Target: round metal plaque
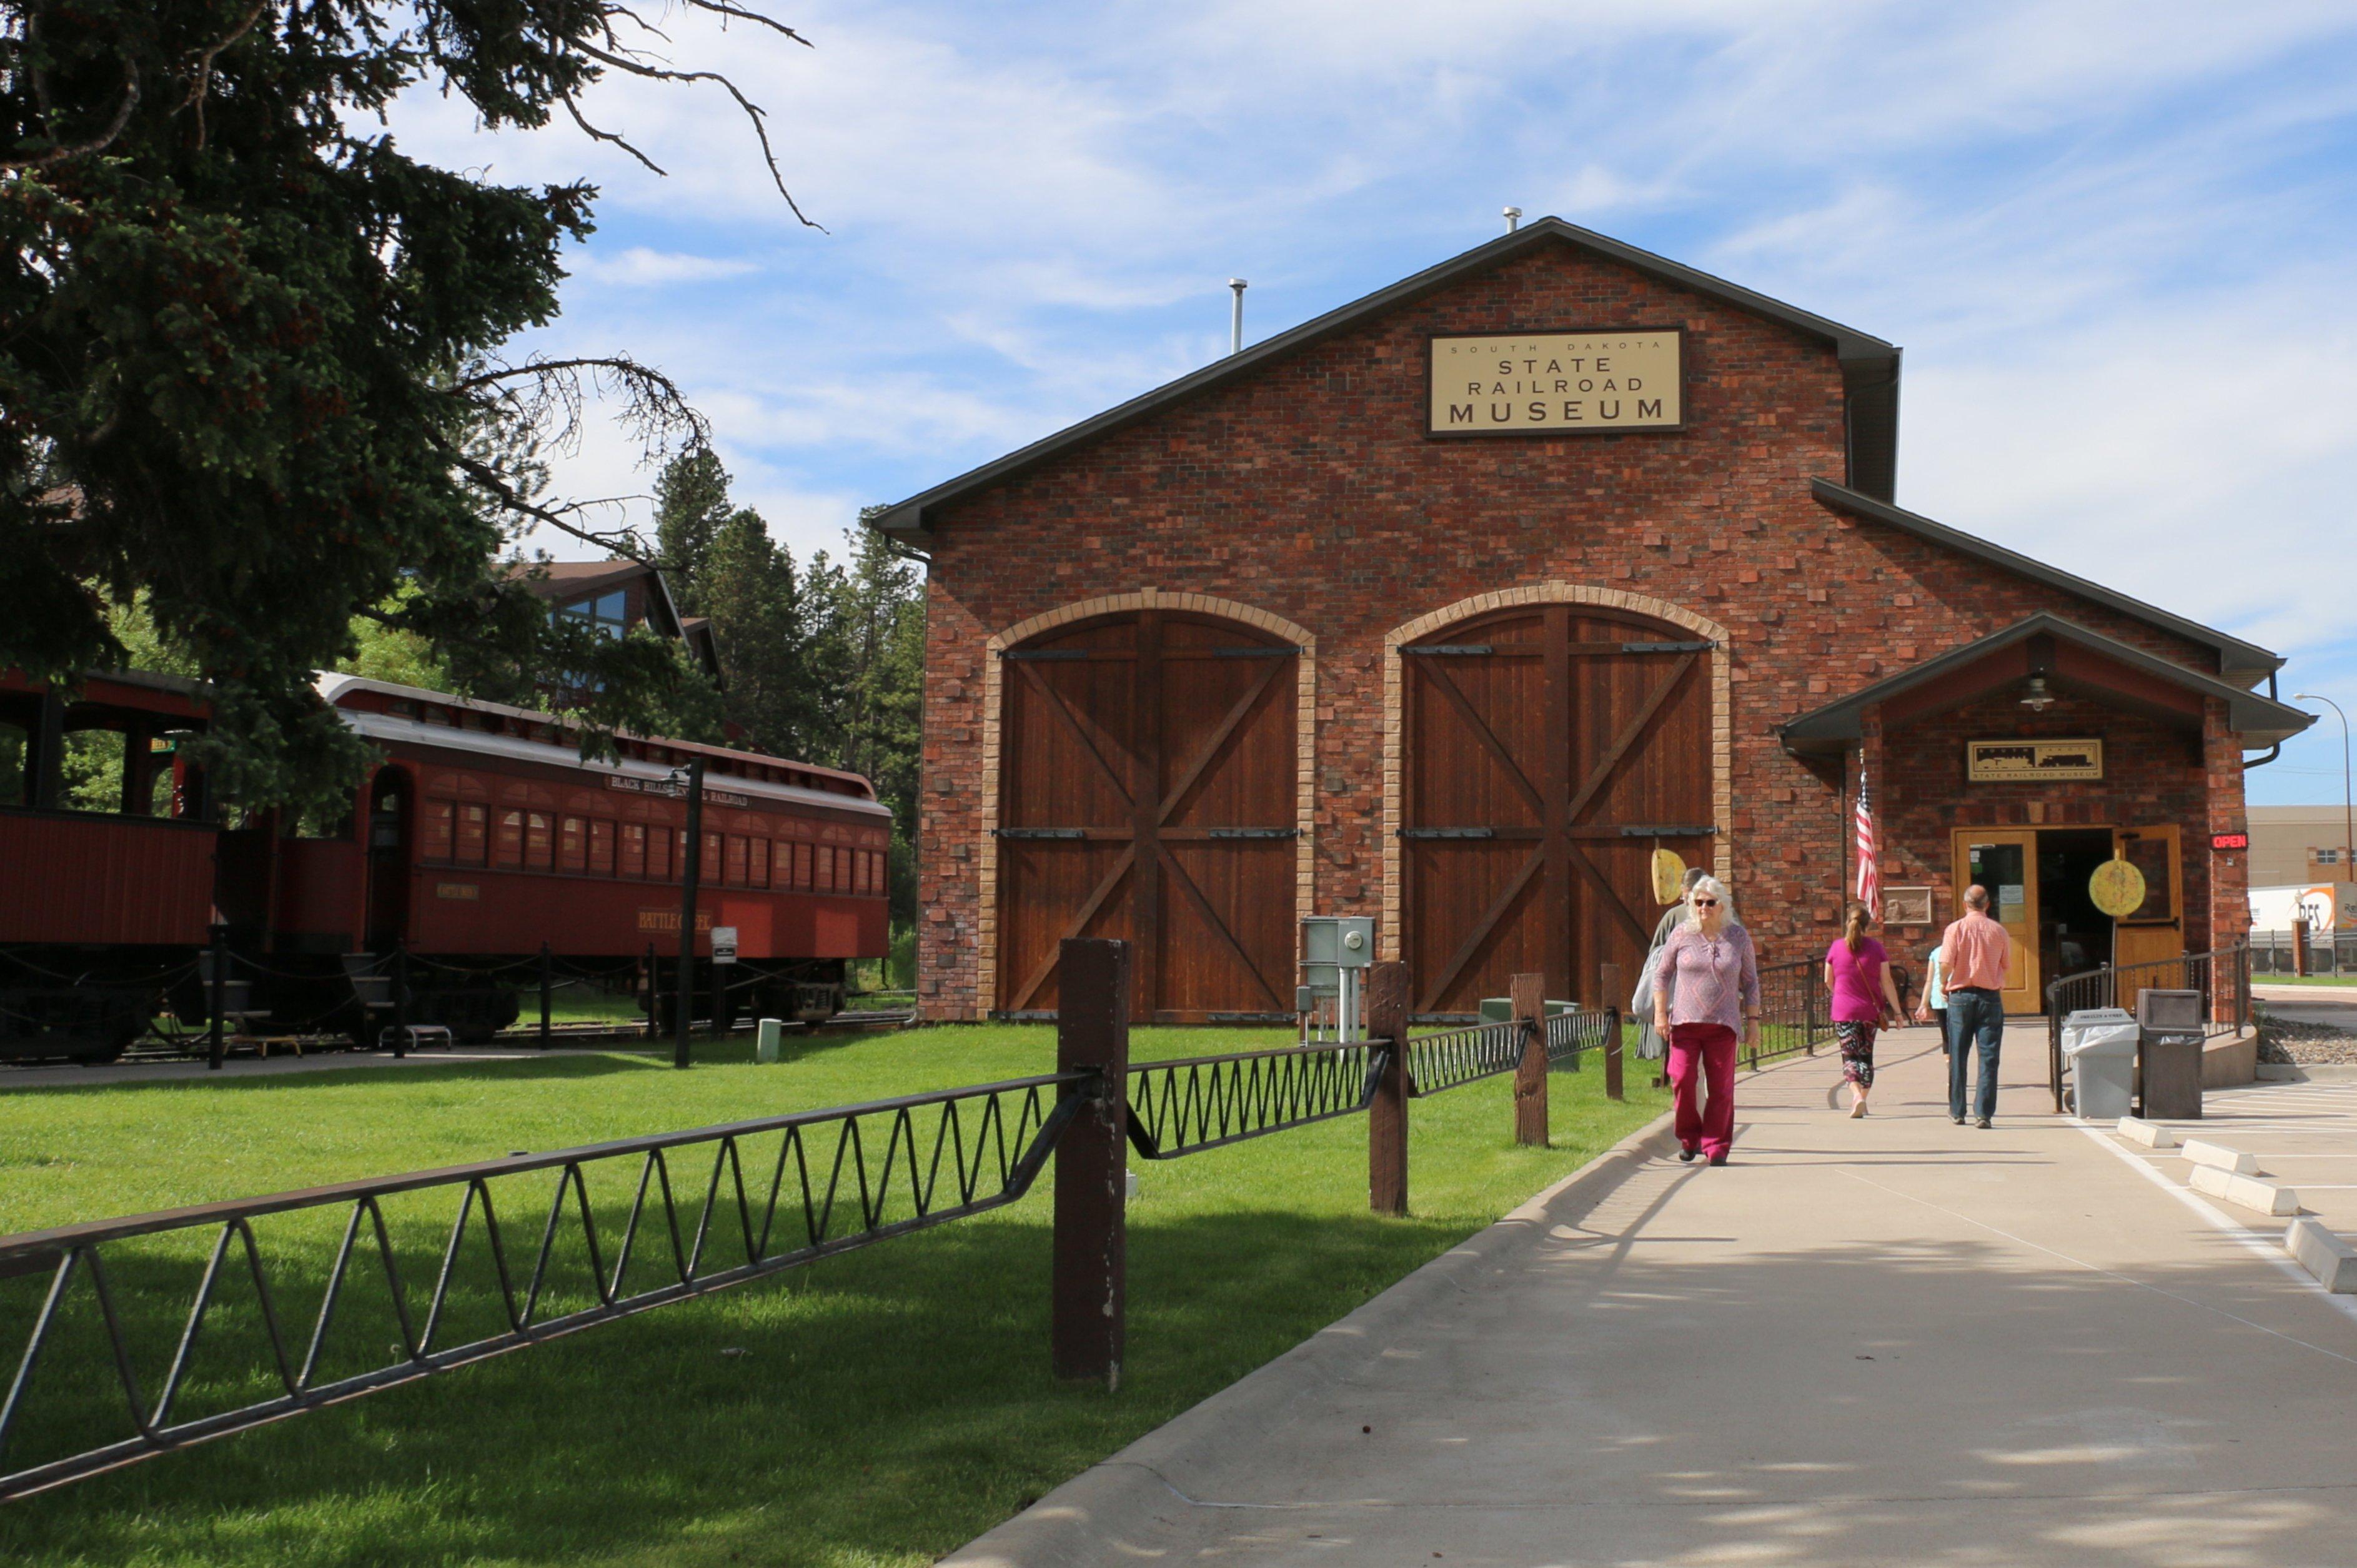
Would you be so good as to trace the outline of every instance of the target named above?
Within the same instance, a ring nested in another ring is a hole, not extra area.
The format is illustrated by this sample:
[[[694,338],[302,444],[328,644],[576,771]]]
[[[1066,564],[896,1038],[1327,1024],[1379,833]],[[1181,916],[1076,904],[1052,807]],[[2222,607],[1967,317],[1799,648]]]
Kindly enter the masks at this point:
[[[2141,907],[2147,897],[2147,882],[2141,872],[2127,860],[2115,858],[2099,867],[2092,875],[2089,886],[2091,898],[2101,912],[2115,918],[2124,918]]]

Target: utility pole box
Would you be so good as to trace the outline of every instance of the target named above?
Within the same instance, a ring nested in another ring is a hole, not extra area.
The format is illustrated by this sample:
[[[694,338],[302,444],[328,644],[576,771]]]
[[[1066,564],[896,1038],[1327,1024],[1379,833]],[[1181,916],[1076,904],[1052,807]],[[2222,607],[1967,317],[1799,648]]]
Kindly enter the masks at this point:
[[[1302,919],[1302,983],[1297,993],[1306,1029],[1324,1038],[1324,1020],[1311,1021],[1312,1015],[1321,1014],[1330,999],[1335,1040],[1346,1042],[1361,1038],[1358,1029],[1363,973],[1374,962],[1374,922],[1371,917],[1311,917]]]

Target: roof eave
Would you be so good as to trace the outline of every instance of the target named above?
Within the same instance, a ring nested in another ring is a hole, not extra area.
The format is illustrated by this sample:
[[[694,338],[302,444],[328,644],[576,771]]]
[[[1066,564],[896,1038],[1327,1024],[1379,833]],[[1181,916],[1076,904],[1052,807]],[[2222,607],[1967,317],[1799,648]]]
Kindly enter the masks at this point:
[[[2282,667],[2285,659],[2265,649],[1983,539],[1819,476],[1810,481],[1816,499],[1836,510],[1891,526],[1943,547],[1995,564],[2018,574],[2107,607],[2218,650],[2221,675],[2240,686],[2249,686]]]
[[[1630,267],[1828,342],[1845,367],[1889,362],[1895,377],[1900,350],[1880,338],[1549,215],[1490,241],[1009,453],[892,506],[868,524],[885,533],[909,538],[931,538],[930,510],[1006,479],[1058,454],[1093,440],[1383,312],[1409,303],[1499,263],[1512,253],[1547,242],[1566,243],[1598,253]]]

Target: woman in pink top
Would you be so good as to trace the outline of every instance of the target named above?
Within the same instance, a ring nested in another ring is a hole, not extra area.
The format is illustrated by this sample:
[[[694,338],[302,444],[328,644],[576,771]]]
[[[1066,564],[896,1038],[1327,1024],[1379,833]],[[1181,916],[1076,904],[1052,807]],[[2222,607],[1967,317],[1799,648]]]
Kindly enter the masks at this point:
[[[1668,1040],[1668,1070],[1674,1092],[1674,1129],[1684,1162],[1704,1154],[1712,1166],[1727,1165],[1733,1134],[1733,1087],[1739,1026],[1756,1041],[1761,1000],[1756,959],[1749,935],[1734,919],[1731,894],[1718,878],[1705,875],[1687,892],[1688,918],[1670,935],[1657,957],[1652,987],[1656,1032]]]
[[[1844,934],[1830,946],[1825,961],[1825,980],[1831,998],[1831,1015],[1842,1058],[1844,1077],[1853,1089],[1852,1119],[1865,1115],[1874,1075],[1873,1047],[1880,1026],[1902,1015],[1886,950],[1867,931],[1875,925],[1871,912],[1863,903],[1852,903],[1847,910]]]

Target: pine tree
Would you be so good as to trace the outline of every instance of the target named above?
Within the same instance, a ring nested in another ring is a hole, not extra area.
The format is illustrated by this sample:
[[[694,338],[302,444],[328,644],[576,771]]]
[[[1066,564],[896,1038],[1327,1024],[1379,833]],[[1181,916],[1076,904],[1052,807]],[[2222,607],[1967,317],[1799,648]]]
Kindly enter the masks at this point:
[[[684,615],[713,615],[706,585],[716,539],[734,513],[729,496],[730,477],[715,453],[700,445],[675,456],[663,468],[655,486],[657,549],[674,602]]]

